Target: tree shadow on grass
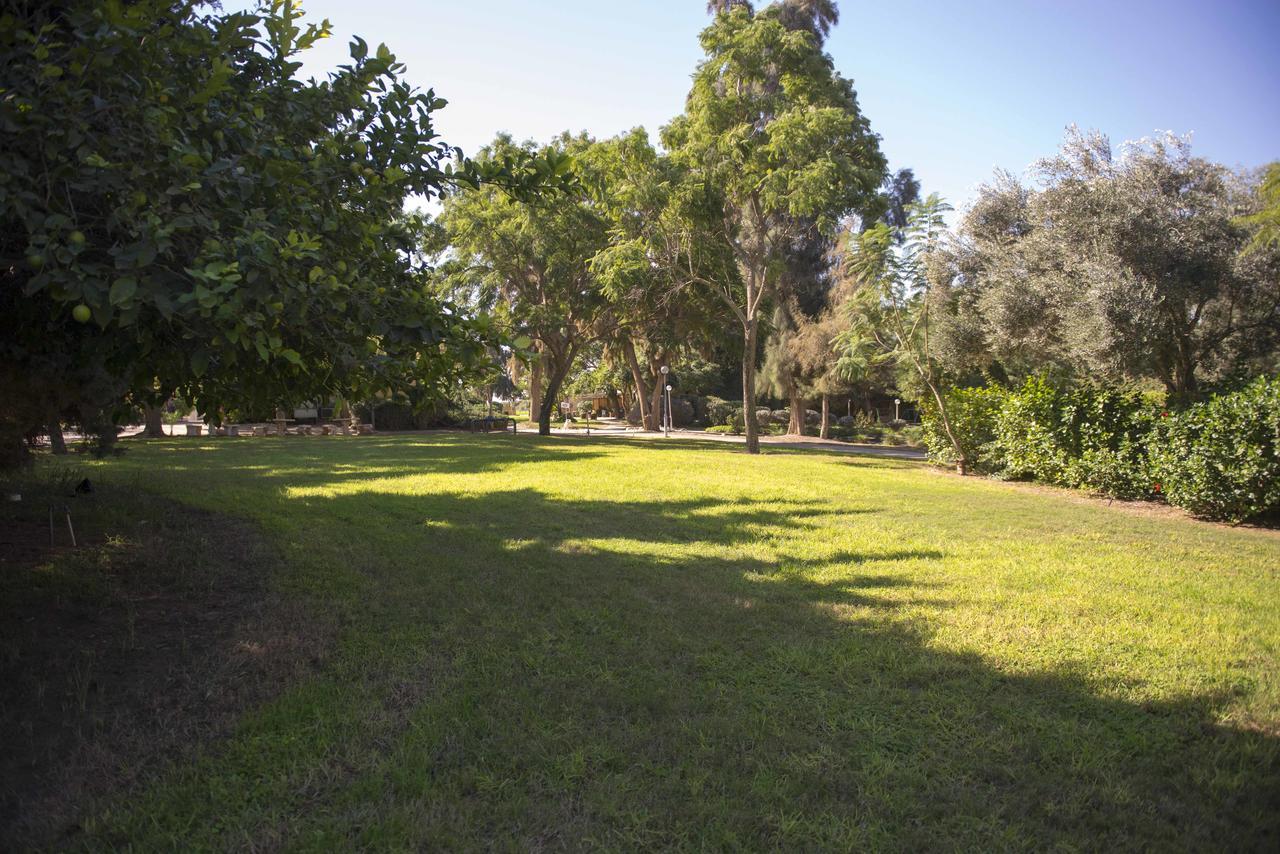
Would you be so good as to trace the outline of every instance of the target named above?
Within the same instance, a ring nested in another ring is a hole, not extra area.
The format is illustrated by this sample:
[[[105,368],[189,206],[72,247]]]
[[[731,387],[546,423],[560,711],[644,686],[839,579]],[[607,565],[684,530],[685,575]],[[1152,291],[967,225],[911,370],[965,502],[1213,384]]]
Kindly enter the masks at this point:
[[[1084,672],[1017,673],[983,657],[934,648],[926,612],[948,608],[947,589],[920,584],[912,568],[946,556],[937,551],[893,548],[853,551],[794,536],[821,504],[729,505],[716,501],[616,502],[554,498],[530,489],[472,495],[341,494],[310,503],[318,518],[337,521],[326,536],[367,542],[366,572],[379,591],[361,606],[371,636],[398,639],[370,662],[390,703],[404,708],[396,726],[368,723],[368,751],[342,760],[346,772],[295,805],[285,832],[368,844],[388,833],[408,845],[517,847],[1054,848],[1269,849],[1277,842],[1280,743],[1274,731],[1233,729],[1216,723],[1233,696],[1210,692],[1139,704],[1115,698]],[[349,791],[376,793],[378,807],[351,803]]]
[[[146,460],[152,469],[187,475],[205,475],[235,479],[248,475],[256,479],[287,481],[289,486],[310,486],[332,484],[348,480],[365,480],[426,474],[482,474],[502,471],[517,465],[553,461],[578,461],[604,456],[603,450],[578,447],[542,437],[478,435],[441,432],[410,436],[356,437],[223,438],[214,440],[158,440],[147,443],[147,450],[155,456]],[[201,452],[201,457],[192,462],[191,451]]]

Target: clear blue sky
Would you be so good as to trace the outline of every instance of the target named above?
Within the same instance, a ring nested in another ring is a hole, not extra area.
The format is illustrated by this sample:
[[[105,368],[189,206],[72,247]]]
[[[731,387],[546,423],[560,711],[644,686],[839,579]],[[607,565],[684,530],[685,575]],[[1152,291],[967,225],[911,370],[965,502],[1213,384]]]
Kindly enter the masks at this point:
[[[842,19],[826,45],[841,73],[854,80],[862,106],[894,168],[912,166],[925,187],[961,208],[996,166],[1019,171],[1056,148],[1068,123],[1103,130],[1117,143],[1163,130],[1193,134],[1193,151],[1231,166],[1255,167],[1280,157],[1280,0],[968,0],[903,0],[871,3],[841,0]],[[311,51],[303,73],[318,74],[346,60],[351,34],[387,44],[408,67],[408,80],[451,101],[437,118],[445,140],[470,153],[504,129],[520,139],[546,139],[562,130],[585,130],[603,138],[642,124],[652,133],[681,110],[692,70],[701,56],[696,36],[707,23],[704,0],[543,0],[303,0],[309,19],[330,18],[335,37]],[[226,0],[229,10],[253,4],[245,0]]]

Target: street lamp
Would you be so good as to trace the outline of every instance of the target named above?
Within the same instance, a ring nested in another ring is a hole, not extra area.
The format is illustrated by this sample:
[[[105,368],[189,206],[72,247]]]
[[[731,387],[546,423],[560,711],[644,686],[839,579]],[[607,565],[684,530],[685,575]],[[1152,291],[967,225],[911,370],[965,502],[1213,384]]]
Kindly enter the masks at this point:
[[[900,421],[899,414],[899,407],[901,402],[899,398],[894,398],[895,410],[895,422]]]
[[[664,433],[664,437],[669,437],[670,399],[669,400],[670,385],[665,382],[670,369],[668,365],[664,365],[659,369],[662,375],[665,388],[662,401],[665,405],[665,412],[661,413]]]
[[[666,400],[666,412],[667,416],[666,427],[666,433],[665,435],[669,437],[669,432],[673,424],[671,398],[672,386],[669,384],[665,386]]]

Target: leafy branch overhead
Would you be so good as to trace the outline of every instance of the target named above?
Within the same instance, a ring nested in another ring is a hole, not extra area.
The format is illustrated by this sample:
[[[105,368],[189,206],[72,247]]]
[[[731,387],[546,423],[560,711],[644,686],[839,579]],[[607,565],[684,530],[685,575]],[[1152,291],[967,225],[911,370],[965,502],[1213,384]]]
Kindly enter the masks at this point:
[[[437,135],[432,117],[446,102],[401,80],[404,68],[385,45],[373,50],[357,37],[349,61],[323,80],[299,81],[299,53],[330,35],[329,23],[303,24],[294,3],[274,0],[256,12],[221,12],[199,5],[143,0],[131,3],[27,4],[22,12],[0,15],[0,124],[7,142],[0,150],[3,280],[0,296],[0,348],[10,383],[40,416],[72,406],[93,407],[129,393],[162,398],[178,388],[205,412],[255,401],[259,407],[331,393],[358,394],[411,382],[428,388],[450,383],[484,347],[478,327],[429,293],[420,246],[426,224],[405,199],[438,197],[458,187],[495,183],[519,197],[573,184],[571,159],[533,154],[497,163],[469,161]]]

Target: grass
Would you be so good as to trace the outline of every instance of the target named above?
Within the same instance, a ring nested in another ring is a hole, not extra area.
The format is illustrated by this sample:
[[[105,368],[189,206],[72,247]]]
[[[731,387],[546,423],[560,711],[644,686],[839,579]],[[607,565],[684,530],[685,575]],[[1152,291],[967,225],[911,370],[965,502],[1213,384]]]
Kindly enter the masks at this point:
[[[1212,526],[1161,513],[1137,513],[1064,494],[942,474],[915,463],[772,451],[755,458],[709,443],[436,434],[419,438],[179,440],[134,445],[125,457],[92,466],[92,476],[251,520],[280,556],[262,569],[279,595],[302,601],[339,627],[323,667],[241,718],[231,733],[81,818],[86,847],[189,848],[616,848],[1275,849],[1280,831],[1280,541],[1272,532]]]

